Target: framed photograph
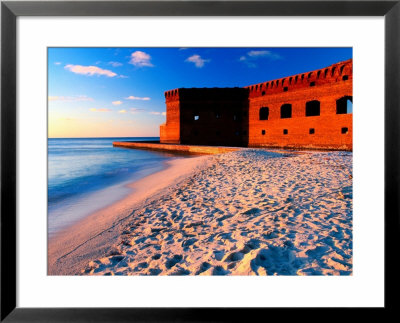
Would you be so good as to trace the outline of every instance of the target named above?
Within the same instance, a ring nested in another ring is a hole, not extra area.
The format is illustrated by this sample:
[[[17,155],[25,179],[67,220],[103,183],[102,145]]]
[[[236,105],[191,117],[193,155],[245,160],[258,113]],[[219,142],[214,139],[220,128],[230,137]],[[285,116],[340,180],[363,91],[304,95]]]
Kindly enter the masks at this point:
[[[202,1],[44,2],[4,1],[1,7],[2,36],[1,129],[2,144],[1,249],[1,321],[31,321],[206,321],[235,320],[238,314],[250,315],[274,308],[360,308],[395,309],[391,291],[398,281],[393,262],[398,226],[399,105],[400,5],[398,1]]]

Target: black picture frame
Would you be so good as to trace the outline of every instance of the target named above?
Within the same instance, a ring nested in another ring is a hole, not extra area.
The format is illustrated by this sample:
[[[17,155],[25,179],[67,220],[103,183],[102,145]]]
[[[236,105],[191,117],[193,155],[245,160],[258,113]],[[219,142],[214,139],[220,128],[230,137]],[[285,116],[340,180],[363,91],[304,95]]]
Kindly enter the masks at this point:
[[[399,171],[400,159],[399,135],[400,87],[400,0],[393,1],[94,1],[63,2],[51,1],[38,2],[34,1],[5,1],[1,3],[1,295],[1,321],[10,322],[84,322],[88,321],[105,322],[150,322],[223,321],[237,321],[244,313],[249,321],[255,320],[267,309],[219,308],[210,309],[178,308],[79,308],[62,308],[58,309],[42,308],[16,308],[17,291],[16,278],[16,187],[16,129],[16,19],[20,16],[384,16],[385,22],[385,180],[385,304],[384,309],[376,309],[368,315],[376,315],[382,320],[382,311],[396,311],[396,297],[399,280],[395,264],[398,253],[399,222],[399,208],[400,204],[399,185],[400,175]],[[281,312],[289,309],[268,309]]]

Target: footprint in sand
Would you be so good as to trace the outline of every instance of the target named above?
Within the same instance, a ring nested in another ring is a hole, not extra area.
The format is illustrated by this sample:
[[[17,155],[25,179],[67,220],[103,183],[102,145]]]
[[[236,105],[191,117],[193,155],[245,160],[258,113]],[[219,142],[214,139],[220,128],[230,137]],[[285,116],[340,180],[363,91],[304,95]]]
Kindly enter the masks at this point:
[[[229,274],[229,271],[225,270],[222,266],[217,266],[213,269],[212,274],[213,275],[225,275]]]
[[[217,261],[221,261],[223,259],[225,252],[221,250],[222,251],[214,251],[214,256]]]
[[[173,257],[167,260],[165,265],[167,269],[170,269],[171,268],[181,261],[182,261],[183,257],[182,255],[174,255]]]

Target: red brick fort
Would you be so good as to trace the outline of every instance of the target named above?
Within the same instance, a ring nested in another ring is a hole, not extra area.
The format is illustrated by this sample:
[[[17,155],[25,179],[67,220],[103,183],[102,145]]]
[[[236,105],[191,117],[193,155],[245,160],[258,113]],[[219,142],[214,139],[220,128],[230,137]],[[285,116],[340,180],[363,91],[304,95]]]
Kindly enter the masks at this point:
[[[306,148],[317,149],[352,150],[352,111],[348,110],[347,102],[352,100],[352,59],[321,69],[240,88],[180,88],[165,92],[166,104],[166,123],[160,126],[160,142],[180,144],[261,147]]]

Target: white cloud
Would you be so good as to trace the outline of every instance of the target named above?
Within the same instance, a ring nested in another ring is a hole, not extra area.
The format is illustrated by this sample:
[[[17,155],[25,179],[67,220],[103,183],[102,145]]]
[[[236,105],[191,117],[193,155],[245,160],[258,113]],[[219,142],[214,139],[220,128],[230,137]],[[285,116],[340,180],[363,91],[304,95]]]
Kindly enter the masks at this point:
[[[123,64],[119,62],[111,61],[109,62],[108,63],[108,64],[114,67],[118,67],[123,66]]]
[[[253,51],[249,51],[246,55],[240,57],[239,60],[245,63],[250,67],[254,67],[257,65],[253,62],[259,58],[266,58],[272,60],[277,60],[283,58],[278,54],[274,53],[268,50],[251,50]]]
[[[123,110],[120,110],[117,112],[123,114],[127,112],[124,108]]]
[[[57,65],[61,65],[61,62],[56,62],[53,64]]]
[[[48,99],[50,101],[93,101],[93,99],[84,95],[80,95],[82,96],[49,96]]]
[[[199,55],[195,54],[187,58],[185,61],[188,62],[194,63],[196,67],[201,68],[203,67],[205,63],[211,61],[208,59],[204,59]]]
[[[143,66],[153,67],[154,65],[150,62],[151,58],[152,57],[148,54],[144,52],[140,51],[136,51],[131,54],[131,58],[129,62],[131,64],[138,67],[145,67]]]
[[[120,105],[124,102],[120,101],[113,101],[112,104],[115,105]]]
[[[103,108],[98,109],[94,108],[91,108],[90,111],[93,112],[107,112],[112,111],[111,109]]]
[[[132,100],[142,100],[147,101],[151,99],[148,97],[142,97],[130,96],[125,99]]]
[[[109,70],[103,69],[96,66],[89,66],[75,65],[69,64],[64,67],[64,68],[74,73],[79,74],[92,76],[95,75],[104,75],[108,77],[113,77],[117,76],[117,74]]]

